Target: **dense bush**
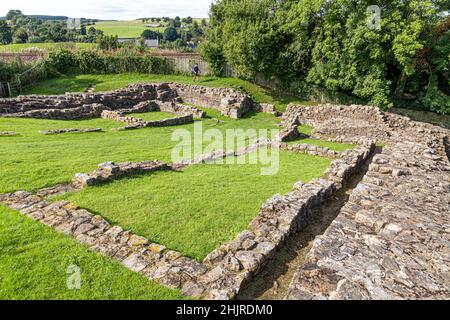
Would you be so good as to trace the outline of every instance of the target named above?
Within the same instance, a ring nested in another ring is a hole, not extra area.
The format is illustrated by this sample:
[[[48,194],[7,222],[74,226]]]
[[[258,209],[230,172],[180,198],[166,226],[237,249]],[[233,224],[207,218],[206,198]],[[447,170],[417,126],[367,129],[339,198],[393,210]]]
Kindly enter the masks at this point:
[[[57,51],[51,52],[45,62],[51,73],[92,73],[103,74],[126,73],[136,72],[141,73],[172,73],[165,59],[148,55],[137,55],[132,52],[127,53],[123,51],[104,52],[91,50],[89,51],[71,51],[62,49]]]
[[[207,33],[207,41],[202,44],[201,52],[217,73],[226,62],[241,77],[252,80],[260,73],[268,79],[275,79],[286,86],[301,79],[309,86],[319,86],[330,92],[338,92],[357,97],[372,105],[388,108],[397,103],[405,102],[418,104],[423,108],[442,113],[450,113],[449,102],[450,21],[448,15],[450,4],[449,0],[381,0],[376,2],[381,12],[381,20],[373,20],[373,12],[369,9],[373,2],[368,0],[357,1],[351,0],[330,1],[326,0],[277,1],[269,0],[218,0],[210,8],[210,27]],[[370,23],[379,21],[379,25]]]
[[[60,49],[50,52],[48,57],[33,65],[24,64],[14,61],[6,63],[0,61],[0,81],[5,81],[10,82],[19,80],[21,85],[25,86],[34,82],[61,75],[61,74],[80,73],[105,74],[132,73],[143,73],[166,74],[173,73],[173,70],[168,62],[163,58],[155,57],[147,55],[138,55],[131,51],[127,55],[125,51],[102,52],[104,51],[87,50],[73,51],[61,48]]]

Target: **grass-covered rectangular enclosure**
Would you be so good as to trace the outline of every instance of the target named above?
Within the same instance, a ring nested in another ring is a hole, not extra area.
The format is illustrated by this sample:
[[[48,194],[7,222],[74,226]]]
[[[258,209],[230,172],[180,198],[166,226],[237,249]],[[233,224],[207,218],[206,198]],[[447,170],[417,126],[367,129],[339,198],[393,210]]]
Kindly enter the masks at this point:
[[[260,165],[246,164],[242,165],[212,164],[201,164],[189,167],[179,172],[161,172],[140,177],[118,180],[105,185],[90,187],[80,192],[63,196],[62,198],[103,216],[113,224],[119,225],[136,233],[200,261],[210,252],[223,242],[231,240],[241,231],[245,229],[250,221],[257,216],[260,206],[269,198],[277,193],[284,194],[291,190],[294,183],[298,181],[309,182],[311,179],[321,177],[332,160],[315,156],[280,151],[280,171],[274,175],[261,175]]]
[[[46,226],[34,221],[0,205],[0,299],[102,299],[142,299],[146,300],[177,299],[184,298],[178,290],[171,290],[148,280],[143,276],[126,269],[117,262],[90,251],[86,247]],[[74,264],[80,268],[81,282],[80,290],[69,290],[66,283],[67,279],[67,267]]]

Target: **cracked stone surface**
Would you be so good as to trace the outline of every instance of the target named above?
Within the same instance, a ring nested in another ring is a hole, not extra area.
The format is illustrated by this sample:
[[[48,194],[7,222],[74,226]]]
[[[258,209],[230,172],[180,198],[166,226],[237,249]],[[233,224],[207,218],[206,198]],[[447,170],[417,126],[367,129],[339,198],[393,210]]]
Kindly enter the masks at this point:
[[[354,141],[363,136],[370,135],[386,145],[382,152],[375,156],[364,178],[353,191],[348,202],[323,235],[316,238],[304,265],[299,266],[285,299],[450,299],[450,165],[445,150],[444,140],[449,134],[448,130],[412,121],[406,118],[384,113],[374,108],[353,106],[349,107],[325,106],[316,111],[290,106],[287,115],[315,125],[318,135],[337,136],[339,141]]]

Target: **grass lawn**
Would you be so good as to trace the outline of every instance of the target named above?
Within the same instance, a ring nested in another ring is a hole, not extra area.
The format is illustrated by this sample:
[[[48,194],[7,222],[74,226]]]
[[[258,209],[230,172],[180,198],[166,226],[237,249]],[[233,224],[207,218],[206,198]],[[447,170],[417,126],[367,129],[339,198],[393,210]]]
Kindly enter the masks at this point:
[[[280,151],[280,169],[277,174],[268,176],[261,175],[259,165],[247,164],[243,165],[209,164],[196,165],[185,169],[181,172],[164,172],[138,177],[120,180],[101,186],[90,187],[80,192],[64,195],[60,198],[66,199],[105,217],[113,224],[117,224],[149,239],[201,261],[205,256],[220,244],[234,238],[238,233],[246,228],[248,224],[258,213],[260,206],[269,198],[277,193],[283,194],[292,190],[292,185],[298,181],[307,182],[314,178],[321,177],[332,160],[313,156]]]
[[[135,113],[125,115],[145,120],[146,121],[151,121],[162,120],[176,117],[177,115],[172,113],[166,112],[147,112],[145,113]]]
[[[128,270],[117,262],[90,251],[85,246],[78,243],[74,240],[47,227],[0,205],[0,299],[118,299],[143,299],[147,300],[178,299],[183,298],[179,291],[165,288],[153,282],[138,274]],[[80,267],[81,275],[81,290],[69,290],[66,285],[67,277],[67,269],[71,264]]]
[[[83,92],[91,85],[96,85],[95,91],[99,92],[119,89],[133,83],[170,82],[175,82],[193,84],[192,77],[180,75],[133,74],[95,75],[78,75],[64,76],[39,82],[33,87],[27,89],[23,94],[63,94],[67,92]],[[317,103],[304,101],[298,98],[289,96],[280,96],[270,90],[241,79],[231,78],[207,77],[201,77],[199,82],[194,82],[196,84],[213,87],[220,87],[241,88],[250,94],[256,102],[274,104],[279,111],[284,111],[289,103],[314,105]]]
[[[109,129],[124,126],[119,122],[101,119],[74,121],[6,118],[0,118],[0,131],[13,131],[18,132],[19,136],[0,137],[0,177],[0,193],[21,190],[33,190],[71,180],[76,172],[90,172],[96,168],[98,164],[107,161],[114,161],[118,162],[151,160],[156,159],[163,161],[170,162],[172,149],[178,142],[171,140],[172,131],[184,128],[193,133],[194,124],[172,127],[148,128],[126,131],[114,132]],[[271,115],[262,113],[251,114],[242,119],[238,120],[223,117],[215,110],[205,109],[210,118],[202,121],[204,129],[213,128],[224,132],[228,129],[278,129],[277,124],[281,120]],[[104,132],[84,133],[74,133],[46,136],[37,132],[41,130],[71,128],[96,128],[101,127]],[[329,147],[338,148],[340,144],[325,142],[320,142]],[[221,119],[219,124],[215,118]],[[320,141],[313,141],[316,145]]]
[[[166,27],[157,27],[159,28],[151,27],[146,27],[147,23],[143,23],[142,20],[132,20],[128,21],[104,21],[96,22],[94,26],[96,29],[101,30],[107,35],[116,35],[120,38],[139,38],[144,30],[148,29],[159,32],[163,33]],[[153,22],[149,22],[150,24]]]
[[[16,44],[0,45],[0,52],[19,52],[25,49],[32,48],[32,47],[37,48],[49,50],[58,49],[56,48],[66,47],[70,48],[72,47],[80,49],[90,49],[97,45],[96,44],[88,43],[78,43],[64,42],[59,43],[34,43]]]

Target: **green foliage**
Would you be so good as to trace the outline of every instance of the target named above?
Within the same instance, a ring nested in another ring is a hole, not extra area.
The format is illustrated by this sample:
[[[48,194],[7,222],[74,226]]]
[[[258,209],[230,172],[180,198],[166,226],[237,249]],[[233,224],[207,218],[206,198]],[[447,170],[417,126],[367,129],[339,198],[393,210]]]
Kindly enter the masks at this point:
[[[226,61],[220,46],[213,42],[208,41],[201,44],[200,47],[200,52],[202,56],[205,60],[209,62],[210,67],[216,76],[220,76],[222,74],[224,65]]]
[[[130,50],[106,52],[92,50],[86,51],[82,50],[78,51],[72,51],[61,49],[61,50],[50,52],[49,57],[44,61],[48,68],[53,74],[58,73],[94,73],[102,74],[125,73],[135,72],[148,73],[166,73],[170,72],[170,68],[163,58],[155,57],[148,55],[136,55]]]
[[[41,42],[64,42],[73,41],[90,43],[95,42],[97,38],[103,34],[100,30],[96,30],[94,27],[90,27],[88,32],[86,27],[92,23],[92,21],[84,19],[80,19],[82,24],[79,29],[69,29],[67,25],[67,17],[35,16],[26,16],[19,10],[11,10],[6,17],[13,36],[14,43]],[[0,43],[2,43],[2,28],[0,24]]]
[[[5,20],[0,20],[0,44],[8,44],[12,42],[12,33],[11,29]]]
[[[158,32],[148,29],[147,29],[142,32],[141,37],[145,39],[156,39],[160,38],[160,34]]]
[[[169,41],[175,41],[179,36],[176,28],[174,27],[169,27],[167,28],[166,28],[163,34],[164,40]]]
[[[110,36],[107,35],[100,37],[97,39],[97,43],[98,43],[100,49],[105,50],[117,50],[120,46],[119,42],[118,41],[118,37],[116,36]]]
[[[319,0],[286,1],[260,0],[220,0],[211,5],[210,26],[207,32],[207,40],[202,46],[202,54],[218,72],[224,63],[228,63],[238,75],[247,79],[254,79],[259,73],[268,79],[278,79],[283,86],[302,78],[308,86],[315,85],[329,90],[355,96],[369,104],[385,108],[393,106],[395,100],[412,97],[426,108],[445,113],[448,98],[448,74],[449,50],[448,27],[440,27],[440,33],[433,32],[433,27],[443,24],[444,12],[449,9],[449,1],[437,0],[383,0],[376,3],[382,11],[378,26],[371,10],[372,1],[337,0],[333,1]],[[427,70],[420,70],[417,66],[418,53],[426,52],[423,58],[427,63]]]

